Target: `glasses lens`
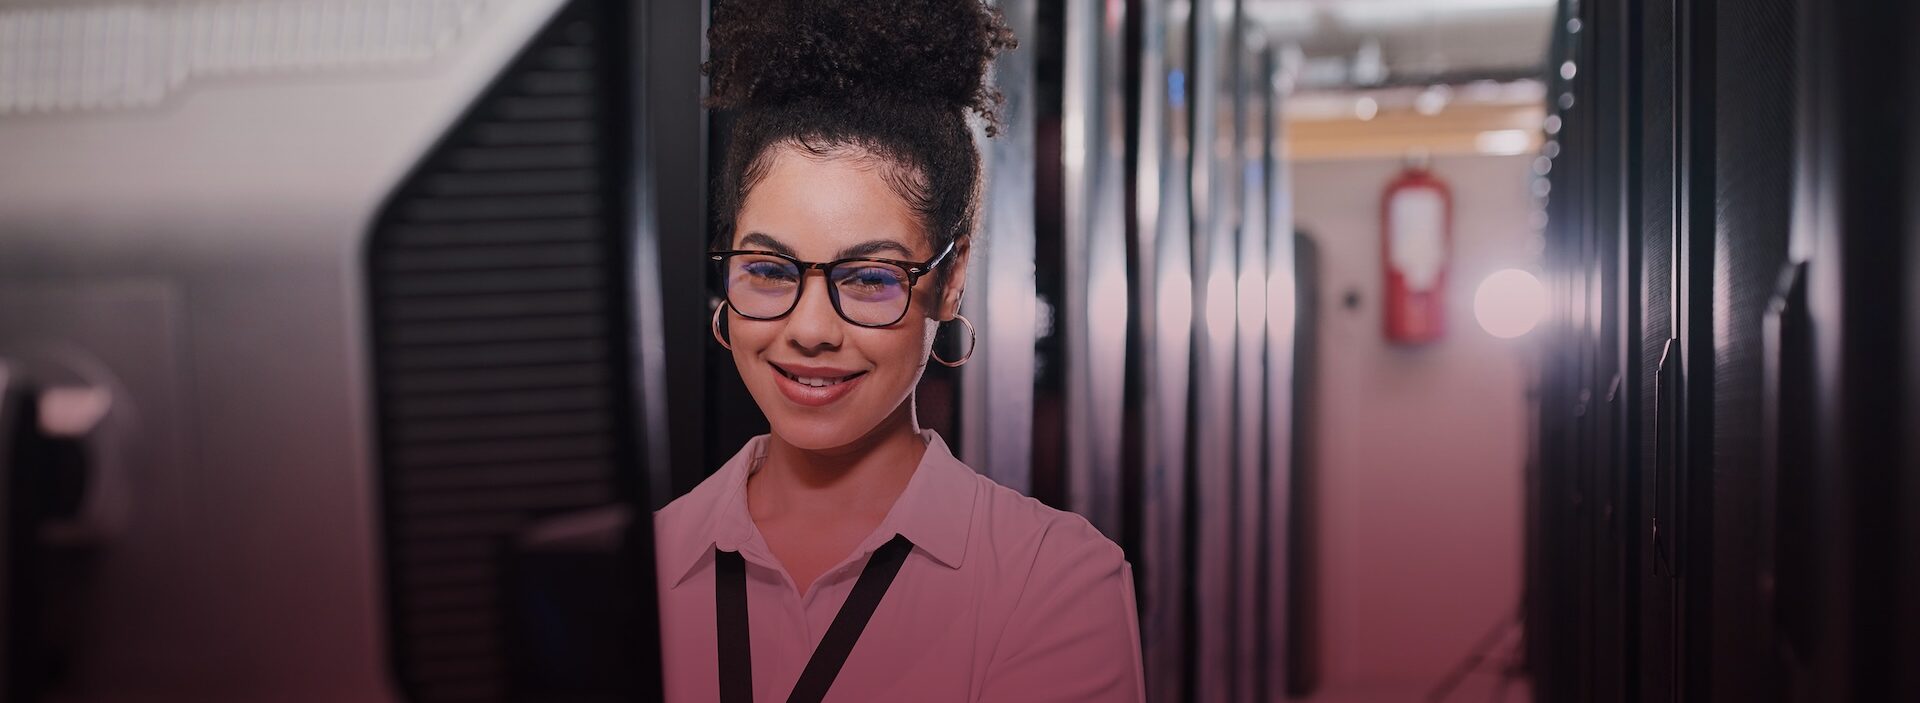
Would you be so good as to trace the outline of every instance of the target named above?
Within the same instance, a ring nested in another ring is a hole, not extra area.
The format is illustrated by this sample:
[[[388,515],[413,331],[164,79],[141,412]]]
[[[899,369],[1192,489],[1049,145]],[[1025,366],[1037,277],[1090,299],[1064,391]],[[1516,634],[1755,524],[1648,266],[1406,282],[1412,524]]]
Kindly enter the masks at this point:
[[[878,262],[856,262],[840,264],[832,271],[832,281],[838,293],[841,311],[850,321],[864,325],[888,325],[898,320],[904,315],[909,297],[909,279],[906,271],[900,267]]]
[[[771,318],[784,314],[791,308],[800,288],[801,270],[792,262],[778,257],[765,255],[734,255],[727,259],[725,280],[728,301],[735,310],[744,316],[756,318]]]

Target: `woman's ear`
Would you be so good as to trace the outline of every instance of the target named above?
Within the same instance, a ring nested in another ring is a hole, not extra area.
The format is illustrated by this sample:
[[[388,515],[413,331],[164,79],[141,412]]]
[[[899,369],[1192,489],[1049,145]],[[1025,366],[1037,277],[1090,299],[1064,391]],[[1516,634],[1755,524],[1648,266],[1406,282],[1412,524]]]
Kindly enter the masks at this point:
[[[963,236],[956,241],[952,261],[945,273],[945,284],[938,309],[936,310],[935,319],[943,322],[951,319],[959,313],[967,278],[967,272],[970,259],[971,236]]]

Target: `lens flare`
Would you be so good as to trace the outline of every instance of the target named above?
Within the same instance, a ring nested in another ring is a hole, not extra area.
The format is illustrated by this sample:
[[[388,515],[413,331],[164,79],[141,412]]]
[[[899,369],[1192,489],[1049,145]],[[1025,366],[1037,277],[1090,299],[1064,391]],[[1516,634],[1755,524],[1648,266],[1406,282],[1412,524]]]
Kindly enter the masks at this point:
[[[1536,326],[1546,310],[1546,291],[1542,283],[1531,273],[1517,269],[1504,269],[1489,276],[1478,286],[1474,298],[1475,317],[1483,328],[1492,336],[1505,339],[1516,338],[1526,334]]]

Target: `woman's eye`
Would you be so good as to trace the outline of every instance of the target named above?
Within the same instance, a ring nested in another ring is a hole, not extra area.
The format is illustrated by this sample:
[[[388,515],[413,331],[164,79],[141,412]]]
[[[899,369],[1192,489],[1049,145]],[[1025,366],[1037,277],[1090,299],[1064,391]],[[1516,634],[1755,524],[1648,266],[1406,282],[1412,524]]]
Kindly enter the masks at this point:
[[[757,262],[748,264],[743,267],[744,272],[756,281],[765,282],[789,282],[796,278],[795,273],[791,267],[768,262]]]
[[[844,272],[839,278],[839,285],[844,292],[852,292],[865,296],[883,295],[900,290],[903,286],[904,277],[899,272],[887,267],[865,267]]]
[[[898,283],[898,277],[891,272],[883,269],[865,269],[856,271],[848,280],[858,285],[873,287],[894,285]]]

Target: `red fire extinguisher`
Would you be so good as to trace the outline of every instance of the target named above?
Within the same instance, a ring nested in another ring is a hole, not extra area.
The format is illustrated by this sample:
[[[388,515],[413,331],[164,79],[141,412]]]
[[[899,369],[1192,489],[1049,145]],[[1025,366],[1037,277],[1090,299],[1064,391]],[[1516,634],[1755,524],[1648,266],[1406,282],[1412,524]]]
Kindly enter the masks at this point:
[[[1444,334],[1446,278],[1452,241],[1452,202],[1449,187],[1423,167],[1410,166],[1388,184],[1382,199],[1382,261],[1385,287],[1383,310],[1384,334],[1389,341],[1404,344],[1422,344],[1437,340]]]

